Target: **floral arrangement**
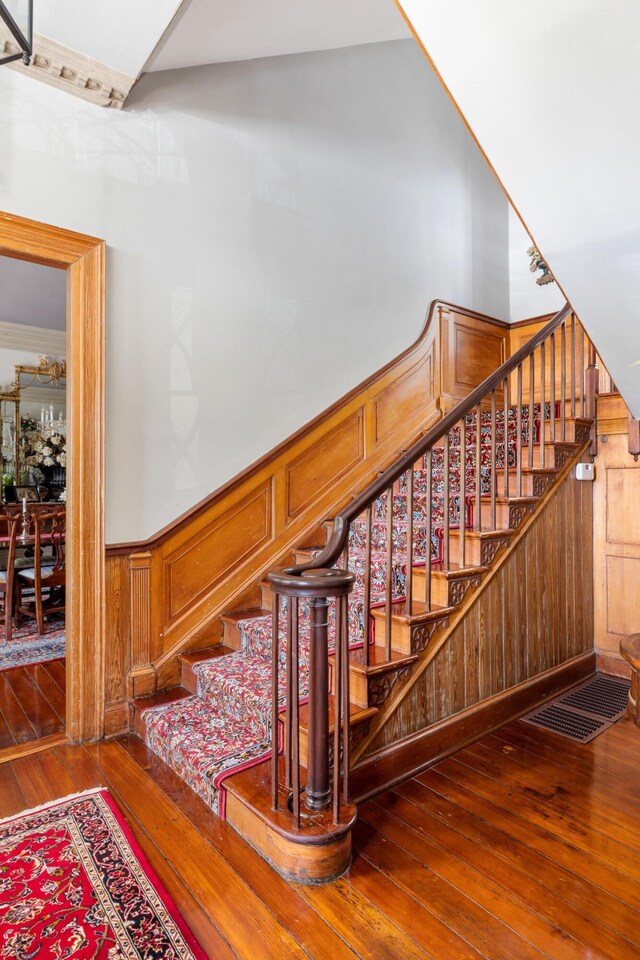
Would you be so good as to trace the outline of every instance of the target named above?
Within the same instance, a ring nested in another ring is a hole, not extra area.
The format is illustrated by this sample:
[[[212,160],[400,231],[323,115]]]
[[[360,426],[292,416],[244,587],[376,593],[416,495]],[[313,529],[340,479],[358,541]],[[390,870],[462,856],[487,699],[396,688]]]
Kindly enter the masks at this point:
[[[27,436],[22,458],[24,465],[37,468],[59,466],[66,467],[66,438],[59,433],[55,432],[45,435],[39,432],[33,432]]]

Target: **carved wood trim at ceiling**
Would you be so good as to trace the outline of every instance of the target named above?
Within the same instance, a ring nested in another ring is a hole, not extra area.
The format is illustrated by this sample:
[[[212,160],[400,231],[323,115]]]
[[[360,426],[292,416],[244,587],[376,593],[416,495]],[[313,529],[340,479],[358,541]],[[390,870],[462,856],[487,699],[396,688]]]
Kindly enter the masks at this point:
[[[29,351],[40,355],[62,357],[66,355],[66,332],[62,331],[6,321],[0,321],[0,348],[4,348]]]
[[[9,64],[8,68],[72,94],[98,106],[121,109],[137,78],[131,77],[46,37],[34,34],[34,52],[31,65],[26,66],[19,61]],[[0,35],[0,56],[20,51],[10,35],[3,32]]]

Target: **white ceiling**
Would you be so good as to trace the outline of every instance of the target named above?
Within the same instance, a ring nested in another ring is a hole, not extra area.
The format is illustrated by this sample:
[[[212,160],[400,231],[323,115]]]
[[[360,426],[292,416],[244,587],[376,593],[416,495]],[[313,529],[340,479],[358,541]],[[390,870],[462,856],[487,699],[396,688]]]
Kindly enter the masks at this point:
[[[62,270],[0,256],[0,321],[61,331],[66,330],[66,273]]]
[[[534,6],[504,0],[400,0],[438,70],[591,337],[619,389],[636,416],[640,416],[640,194],[638,187],[638,158],[640,154],[640,5],[626,0],[540,0]]]
[[[220,62],[243,60],[342,47],[408,37],[410,32],[392,0],[273,0],[187,0],[146,69],[155,71]]]
[[[137,77],[180,6],[182,0],[102,0],[98,3],[84,0],[38,0],[34,5],[34,31],[132,77]]]

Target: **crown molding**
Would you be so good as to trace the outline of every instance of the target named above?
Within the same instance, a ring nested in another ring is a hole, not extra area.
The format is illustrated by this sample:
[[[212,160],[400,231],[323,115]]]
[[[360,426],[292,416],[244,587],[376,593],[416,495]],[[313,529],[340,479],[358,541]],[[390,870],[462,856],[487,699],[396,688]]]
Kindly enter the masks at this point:
[[[118,108],[122,107],[136,79],[41,35],[34,34],[32,63],[27,67],[20,61],[9,64],[8,68],[72,94],[98,106]],[[0,35],[0,56],[18,53],[19,49],[9,34],[3,31]]]
[[[0,348],[19,350],[31,352],[41,355],[60,357],[66,357],[66,332],[9,322],[0,320]]]
[[[66,409],[66,386],[61,384],[56,387],[48,386],[33,386],[20,389],[20,400],[21,404],[28,403],[32,403],[42,406],[48,406],[53,403],[56,408],[63,407]]]

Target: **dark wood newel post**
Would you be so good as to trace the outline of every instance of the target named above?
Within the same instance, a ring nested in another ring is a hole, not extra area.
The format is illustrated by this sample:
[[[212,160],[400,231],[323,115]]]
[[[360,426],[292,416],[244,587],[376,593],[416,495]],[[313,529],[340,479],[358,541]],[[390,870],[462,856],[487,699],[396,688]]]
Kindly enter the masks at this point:
[[[331,794],[329,772],[328,654],[328,615],[330,604],[330,599],[313,597],[311,601],[309,685],[309,748],[306,799],[308,806],[314,810],[322,810],[329,806]]]
[[[295,566],[269,573],[268,578],[274,591],[272,707],[274,719],[279,713],[281,692],[279,688],[280,662],[279,624],[280,596],[287,597],[287,620],[285,654],[286,688],[284,745],[285,749],[285,790],[297,830],[301,829],[301,806],[306,807],[308,816],[325,817],[333,796],[339,798],[341,757],[346,761],[343,765],[344,795],[348,795],[349,690],[348,685],[348,626],[343,603],[353,588],[355,576],[350,570],[325,567]],[[300,751],[299,703],[301,694],[299,653],[298,606],[300,602],[309,604],[309,637],[306,784],[301,785],[301,769],[304,764]],[[336,688],[334,699],[335,735],[341,742],[329,743],[329,611],[336,602],[335,631],[335,654]],[[274,811],[281,807],[281,785],[279,771],[279,745],[274,735],[272,746],[272,801]],[[334,821],[339,822],[340,804],[338,800]]]

